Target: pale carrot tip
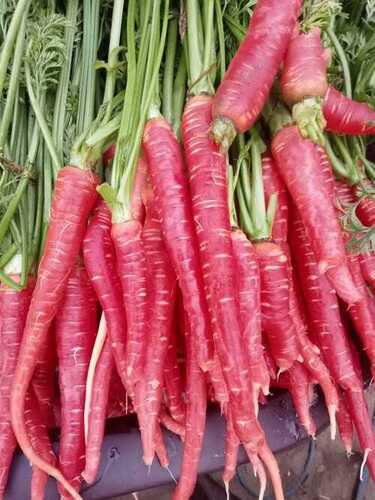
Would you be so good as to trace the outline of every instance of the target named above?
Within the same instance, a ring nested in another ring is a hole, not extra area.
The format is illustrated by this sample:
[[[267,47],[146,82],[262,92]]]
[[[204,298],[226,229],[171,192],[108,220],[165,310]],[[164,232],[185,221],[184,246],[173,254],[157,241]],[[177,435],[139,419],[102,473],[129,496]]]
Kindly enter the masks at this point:
[[[331,440],[335,440],[336,436],[337,427],[336,424],[336,413],[337,409],[336,405],[329,405],[328,410],[329,417],[330,421],[330,430]]]
[[[226,500],[229,500],[230,498],[229,486],[229,482],[228,481],[224,481],[225,488],[226,494]]]
[[[365,466],[369,455],[372,450],[368,448],[366,448],[364,452],[363,460],[360,469],[360,481],[363,481],[363,476],[364,468]]]
[[[177,481],[173,473],[169,467],[170,466],[166,465],[165,468],[168,472],[175,484],[177,484]]]

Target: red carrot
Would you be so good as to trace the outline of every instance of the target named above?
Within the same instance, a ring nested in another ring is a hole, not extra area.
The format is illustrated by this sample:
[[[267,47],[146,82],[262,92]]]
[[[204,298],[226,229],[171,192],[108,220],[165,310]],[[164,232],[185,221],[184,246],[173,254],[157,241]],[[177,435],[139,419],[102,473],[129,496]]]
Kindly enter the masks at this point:
[[[363,395],[362,383],[357,375],[347,334],[342,324],[339,307],[335,291],[325,277],[319,274],[319,268],[306,231],[299,215],[296,211],[293,215],[293,227],[292,234],[293,252],[307,307],[309,325],[314,335],[318,340],[325,360],[330,369],[336,383],[344,392],[350,414],[358,434],[361,446],[364,452],[369,449],[375,450],[375,440],[369,415]],[[372,476],[375,476],[375,452],[371,451],[367,457],[369,466]]]
[[[197,343],[199,364],[205,372],[210,366],[213,356],[213,346],[199,260],[198,247],[194,231],[193,218],[191,211],[189,191],[181,149],[173,132],[167,121],[161,118],[149,120],[145,128],[143,139],[143,144],[148,163],[151,180],[160,212],[163,235],[170,258],[178,279],[183,298],[184,307],[187,313],[190,329]]]
[[[316,428],[309,409],[310,404],[311,380],[307,372],[300,363],[296,362],[285,372],[281,374],[277,381],[277,386],[288,389],[292,397],[295,409],[301,423],[304,427],[309,435],[314,437],[316,432]]]
[[[48,434],[48,430],[43,417],[39,403],[33,391],[30,391],[26,397],[25,412],[25,423],[30,439],[32,445],[36,453],[38,453],[45,461],[53,466],[56,464],[56,458],[52,448]],[[45,496],[45,489],[48,479],[48,475],[37,467],[33,465],[31,485],[31,500],[39,500]]]
[[[59,368],[59,382],[61,402],[61,426],[59,456],[59,463],[61,471],[66,479],[70,481],[73,487],[79,490],[80,482],[80,477],[85,465],[84,407],[87,372],[97,328],[97,306],[95,293],[91,285],[86,271],[79,258],[70,275],[64,297],[55,319],[55,327]]]
[[[222,477],[228,496],[229,484],[231,480],[234,476],[236,472],[239,448],[240,442],[235,432],[231,415],[230,411],[228,411],[226,417],[226,424],[225,447],[225,460],[224,469]]]
[[[352,100],[331,86],[328,89],[323,102],[323,113],[327,123],[325,129],[336,134],[357,135],[371,135],[375,134],[375,110],[371,108],[368,104]]]
[[[171,336],[176,292],[176,277],[173,271],[164,243],[161,230],[160,218],[157,204],[150,183],[144,187],[144,202],[146,209],[146,218],[142,234],[143,241],[147,264],[149,286],[149,307],[150,307],[147,344],[143,378],[141,383],[145,386],[144,409],[146,418],[141,436],[143,445],[145,464],[150,465],[153,459],[155,447],[155,433],[162,400],[163,378],[163,371]]]
[[[85,266],[92,285],[96,293],[105,317],[107,330],[117,370],[125,388],[126,385],[126,325],[124,321],[124,309],[121,284],[117,275],[115,251],[111,236],[111,212],[103,200],[98,200],[93,212],[92,218],[87,229],[83,243],[83,253]]]
[[[51,327],[46,341],[42,348],[40,355],[38,357],[38,361],[32,380],[32,384],[33,390],[38,401],[43,418],[43,420],[48,427],[52,427],[55,426],[55,422],[53,406],[55,387],[55,380],[57,361],[54,328]]]
[[[242,325],[242,335],[247,352],[251,383],[253,387],[253,399],[256,410],[258,409],[258,395],[261,388],[265,395],[269,393],[269,385],[270,381],[267,369],[263,355],[263,351],[261,331],[261,319],[260,274],[256,250],[241,230],[236,230],[231,233],[233,248],[233,253],[237,268],[240,312]]]
[[[362,274],[367,284],[371,286],[375,292],[375,252],[371,251],[364,254],[360,254],[359,258],[361,267]]]
[[[290,368],[300,355],[297,342],[295,326],[290,315],[289,300],[289,284],[288,261],[287,257],[279,246],[273,243],[256,243],[255,248],[259,261],[261,281],[261,299],[262,329],[266,334],[271,353],[280,371],[284,371]]]
[[[38,276],[27,318],[26,325],[21,345],[11,397],[11,409],[12,425],[20,447],[30,462],[57,479],[75,499],[79,497],[59,471],[39,457],[32,447],[25,428],[24,417],[25,398],[39,355],[47,336],[49,328],[63,296],[68,278],[73,267],[83,239],[85,228],[85,222],[97,196],[96,189],[98,179],[92,172],[71,166],[67,166],[60,170],[56,182],[51,211],[51,217],[46,240],[44,253],[39,266]]]
[[[215,353],[213,365],[211,369],[208,374],[209,380],[212,386],[214,393],[214,400],[220,405],[221,413],[225,413],[229,401],[229,397],[222,370],[219,359],[217,353]]]
[[[185,405],[183,397],[184,391],[184,386],[178,362],[177,353],[176,336],[172,331],[172,334],[168,348],[164,368],[164,380],[166,392],[168,409],[173,419],[179,423],[183,423],[185,419]]]
[[[210,137],[209,132],[212,116],[211,112],[212,98],[207,95],[190,98],[185,108],[182,123],[182,133],[189,175],[192,200],[192,208],[197,234],[205,284],[210,304],[211,319],[215,329],[215,343],[228,390],[234,425],[237,435],[243,443],[252,443],[256,451],[265,438],[256,420],[254,407],[248,404],[248,393],[251,388],[247,358],[241,342],[241,328],[239,314],[239,302],[235,274],[235,263],[232,246],[231,231],[227,201],[226,158]]]
[[[81,476],[89,485],[95,481],[99,467],[101,449],[104,435],[106,414],[111,377],[114,366],[114,361],[110,342],[108,337],[107,337],[100,355],[96,369],[93,384],[93,388],[89,413],[86,446],[86,456],[85,469]]]
[[[328,89],[327,74],[327,67],[329,62],[330,56],[329,50],[323,48],[321,42],[321,33],[319,28],[316,27],[306,33],[295,31],[290,41],[284,62],[283,69],[281,74],[280,85],[283,99],[290,104],[298,103],[306,97],[324,97]]]
[[[337,413],[337,422],[340,435],[342,441],[346,451],[347,455],[350,456],[352,451],[353,431],[353,426],[352,419],[349,413],[345,399],[342,396],[340,399],[338,412]]]
[[[360,201],[356,209],[356,213],[361,222],[366,226],[372,227],[375,226],[375,201],[373,197],[366,195],[362,196],[364,189],[362,188],[358,189],[354,192],[361,197]],[[369,181],[365,181],[363,188],[369,187],[373,189],[373,185]]]
[[[177,435],[184,441],[185,437],[185,429],[184,425],[179,422],[175,420],[167,413],[165,409],[162,409],[159,415],[159,420],[162,425],[167,429]]]
[[[275,77],[286,52],[293,30],[301,9],[301,0],[285,0],[281,10],[278,0],[259,0],[257,4],[250,22],[247,33],[218,88],[213,104],[213,116],[215,120],[213,126],[213,132],[216,141],[224,146],[230,145],[236,133],[243,133],[254,124],[266,101]]]
[[[22,336],[28,309],[34,284],[34,280],[30,278],[27,288],[19,292],[12,289],[1,283],[0,288],[0,342],[1,348],[0,371],[0,498],[3,498],[7,482],[9,470],[12,460],[14,451],[16,447],[16,440],[12,430],[10,416],[10,395]],[[19,281],[19,276],[11,276],[14,281]]]
[[[303,139],[297,127],[291,126],[282,129],[274,138],[272,144],[272,150],[282,177],[301,215],[310,235],[319,264],[319,273],[326,273],[341,298],[350,305],[361,299],[361,295],[355,286],[346,262],[345,249],[340,227],[332,201],[327,194],[325,187],[321,185],[320,168],[320,157],[315,145],[309,140]]]
[[[182,499],[188,500],[193,493],[198,473],[199,463],[203,441],[206,418],[207,396],[205,377],[198,364],[197,345],[189,329],[189,325],[187,316],[185,320],[186,364],[186,410],[185,437],[183,454],[183,458],[179,482],[173,495],[173,500]]]

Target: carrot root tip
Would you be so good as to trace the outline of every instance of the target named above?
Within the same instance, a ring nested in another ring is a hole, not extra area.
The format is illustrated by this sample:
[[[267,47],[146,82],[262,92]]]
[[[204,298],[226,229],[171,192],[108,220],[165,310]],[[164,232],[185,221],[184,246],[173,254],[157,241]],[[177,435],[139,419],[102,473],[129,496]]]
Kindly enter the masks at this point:
[[[219,145],[226,151],[229,149],[237,134],[236,130],[233,123],[230,119],[224,117],[220,117],[215,119],[212,126],[211,134],[215,142]]]

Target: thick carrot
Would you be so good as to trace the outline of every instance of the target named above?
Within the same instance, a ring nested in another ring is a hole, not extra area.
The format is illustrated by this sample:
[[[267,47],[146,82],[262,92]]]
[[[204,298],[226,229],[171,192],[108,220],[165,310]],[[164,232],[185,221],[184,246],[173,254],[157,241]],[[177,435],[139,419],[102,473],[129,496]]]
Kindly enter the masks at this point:
[[[198,363],[197,343],[189,330],[189,323],[186,316],[185,323],[186,361],[186,410],[185,437],[183,455],[180,478],[173,495],[172,500],[189,499],[193,493],[197,478],[206,420],[207,396],[205,377]]]
[[[168,252],[177,277],[182,294],[184,306],[187,314],[191,332],[197,343],[199,364],[204,371],[209,368],[213,358],[213,342],[210,330],[209,318],[205,296],[198,251],[198,246],[194,230],[193,218],[191,209],[189,191],[181,149],[171,127],[165,119],[157,118],[149,121],[146,125],[143,138],[143,146],[147,158],[152,184],[160,211],[162,230]]]
[[[213,104],[213,115],[214,119],[213,132],[217,142],[227,146],[231,143],[235,133],[243,133],[254,124],[266,101],[275,77],[286,52],[293,30],[301,9],[301,0],[284,0],[282,10],[278,0],[259,0],[256,6],[248,28],[246,36],[229,66],[225,75],[218,88]]]
[[[279,246],[270,242],[264,242],[255,244],[255,250],[259,260],[260,273],[261,279],[261,309],[262,329],[266,334],[271,353],[280,371],[284,371],[290,368],[300,356],[297,340],[295,326],[290,313],[288,258]]]
[[[282,129],[274,138],[272,144],[272,151],[277,163],[279,171],[303,219],[305,225],[312,240],[314,249],[319,263],[319,273],[326,273],[341,298],[350,305],[361,299],[361,294],[356,288],[346,262],[345,248],[340,227],[332,201],[328,195],[326,189],[321,183],[320,168],[320,157],[315,145],[309,139],[303,139],[297,127],[290,126]]]
[[[367,196],[362,196],[356,210],[356,213],[361,222],[365,225],[370,227],[375,226],[375,201],[373,197]],[[364,187],[368,186],[373,188],[373,185],[368,181],[364,182]],[[361,190],[356,189],[355,193],[357,196],[362,194]]]
[[[0,343],[1,347],[0,370],[0,498],[3,498],[7,482],[9,470],[12,460],[14,451],[16,447],[16,440],[11,427],[10,408],[10,396],[22,335],[34,285],[34,281],[31,277],[27,287],[20,292],[16,291],[1,283],[0,288]],[[14,281],[19,281],[19,276],[11,276]]]
[[[371,135],[375,134],[375,110],[366,103],[355,101],[347,97],[330,85],[325,95],[323,103],[323,112],[326,122],[326,130],[337,134],[356,135]]]
[[[92,218],[87,229],[83,243],[83,253],[85,266],[92,285],[96,293],[105,317],[107,330],[117,370],[125,388],[127,383],[126,372],[127,367],[126,358],[126,324],[124,320],[124,307],[120,280],[117,276],[115,251],[111,236],[111,213],[104,201],[100,199],[94,208]]]
[[[185,108],[182,123],[182,133],[188,169],[192,201],[192,210],[197,234],[206,290],[209,297],[211,318],[215,331],[215,344],[228,390],[233,419],[233,424],[238,436],[243,443],[252,443],[256,451],[265,438],[256,420],[253,405],[248,405],[248,393],[251,389],[248,360],[241,341],[241,329],[239,310],[239,302],[235,272],[235,261],[233,253],[227,198],[227,165],[225,156],[210,136],[212,98],[207,95],[190,98]]]
[[[97,330],[97,299],[84,266],[79,257],[69,277],[64,297],[55,319],[55,328],[59,368],[59,382],[61,405],[61,426],[59,456],[59,464],[61,471],[65,477],[78,491],[80,486],[80,476],[85,466],[84,406],[86,390],[86,382],[88,367]]]
[[[176,278],[164,244],[161,228],[159,210],[149,182],[144,189],[144,202],[146,209],[146,217],[142,235],[147,265],[149,285],[149,332],[147,343],[143,379],[141,383],[145,385],[144,410],[146,417],[141,435],[142,439],[145,463],[151,465],[155,449],[155,435],[162,399],[162,392],[164,384],[163,372],[172,330],[175,305],[176,287]]]
[[[263,355],[263,351],[261,329],[261,317],[260,272],[256,250],[241,230],[236,230],[231,233],[233,248],[233,252],[236,264],[237,282],[239,297],[240,313],[242,325],[242,337],[247,351],[251,382],[253,389],[253,399],[256,410],[258,409],[258,399],[259,391],[262,390],[265,395],[269,393],[269,385],[270,381],[265,361]]]
[[[25,398],[39,355],[47,336],[50,325],[55,316],[63,296],[68,278],[73,267],[83,239],[85,230],[85,222],[97,196],[96,189],[99,180],[92,172],[71,166],[67,166],[60,170],[56,181],[55,190],[52,202],[50,223],[47,234],[44,253],[39,267],[37,280],[28,314],[17,365],[11,398],[11,407],[12,425],[20,447],[30,462],[54,477],[63,485],[74,498],[80,497],[74,490],[58,470],[48,464],[35,453],[26,432],[24,420],[24,410]]]
[[[57,361],[54,328],[52,325],[49,332],[47,339],[38,358],[38,362],[32,379],[32,387],[39,404],[43,419],[47,426],[51,427],[55,426],[55,420],[53,406],[53,402],[55,398],[55,381]]]
[[[45,461],[54,466],[57,462],[56,457],[52,448],[48,433],[48,429],[44,420],[39,403],[33,391],[31,390],[26,397],[25,412],[25,423],[27,431],[30,436],[30,440],[35,452],[39,454]],[[31,500],[39,500],[45,496],[45,489],[48,479],[48,475],[37,467],[33,465],[31,485]]]
[[[358,434],[361,447],[366,454],[368,449],[375,450],[375,439],[363,394],[362,382],[358,377],[346,332],[342,323],[336,294],[326,277],[319,274],[319,266],[314,254],[311,243],[298,213],[294,211],[293,216],[292,244],[295,260],[306,303],[309,323],[309,327],[318,341],[325,360],[337,385],[343,390],[350,414]],[[370,451],[367,457],[368,463],[372,476],[375,476],[375,451]]]
[[[306,33],[296,31],[291,38],[285,58],[281,75],[280,84],[283,99],[290,104],[298,103],[307,97],[324,97],[328,89],[327,74],[327,67],[329,62],[330,56],[329,50],[323,48],[321,42],[321,33],[319,28],[316,27]]]
[[[104,433],[109,391],[112,372],[114,368],[114,360],[112,352],[111,344],[107,336],[97,364],[94,377],[90,408],[89,409],[86,445],[86,456],[85,469],[81,476],[88,484],[92,484],[95,480],[98,472],[100,461],[100,456]]]

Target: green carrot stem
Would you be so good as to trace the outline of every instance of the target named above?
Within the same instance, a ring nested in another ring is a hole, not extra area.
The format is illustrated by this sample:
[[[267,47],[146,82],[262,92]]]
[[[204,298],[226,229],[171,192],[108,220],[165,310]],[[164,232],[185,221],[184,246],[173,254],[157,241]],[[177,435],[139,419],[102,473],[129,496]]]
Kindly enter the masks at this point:
[[[178,31],[178,22],[176,18],[173,18],[169,23],[165,63],[164,69],[163,84],[162,112],[165,119],[171,124],[173,120],[173,95],[174,73],[174,67],[177,43]]]
[[[228,165],[228,203],[231,227],[237,227],[238,225],[235,204],[235,193],[234,180],[233,169],[232,165]]]
[[[328,28],[327,33],[334,47],[341,64],[343,72],[344,78],[345,93],[347,97],[352,98],[352,88],[350,71],[348,61],[346,57],[345,53],[337,37],[332,28]]]
[[[0,98],[1,98],[3,91],[5,80],[6,75],[10,58],[13,52],[13,47],[15,40],[19,33],[20,26],[23,19],[26,19],[28,12],[30,6],[31,0],[19,0],[13,15],[4,41],[1,49],[0,58]]]
[[[224,19],[227,26],[228,26],[229,30],[238,42],[241,43],[244,38],[246,34],[246,29],[231,16],[227,13],[224,14]],[[218,2],[221,0],[215,0]]]
[[[0,281],[9,287],[17,291],[21,291],[22,290],[22,286],[7,275],[4,271],[0,270]]]
[[[18,251],[18,247],[16,243],[12,243],[3,254],[0,258],[0,269],[3,269],[14,256],[17,252]]]
[[[69,76],[71,72],[74,43],[76,29],[79,0],[68,0],[66,10],[66,15],[67,23],[65,29],[65,38],[64,42],[66,49],[66,55],[60,73],[59,82],[57,87],[55,101],[53,117],[52,133],[53,141],[55,145],[56,153],[59,158],[59,164],[62,165],[63,161],[63,148],[64,134],[61,132],[64,130],[66,123],[66,114],[67,110],[66,106],[68,95],[70,79]]]
[[[226,68],[226,58],[225,37],[223,21],[223,14],[220,0],[215,0],[216,25],[217,27],[219,47],[219,56],[220,80],[222,80],[225,74]]]
[[[149,51],[148,53],[145,80],[145,83],[143,88],[142,105],[143,107],[147,97],[154,63],[160,37],[160,14],[161,0],[154,0],[151,26],[150,33]],[[156,81],[152,96],[151,105],[148,110],[148,117],[153,117],[156,115],[160,115],[160,101],[158,93],[158,85]],[[153,115],[150,116],[150,110]]]
[[[52,135],[47,123],[40,105],[34,93],[33,86],[32,88],[30,69],[26,63],[25,69],[27,89],[29,97],[35,116],[37,120],[42,133],[46,144],[51,156],[53,164],[54,174],[57,175],[58,170],[61,168],[62,164],[55,146]]]
[[[187,72],[185,56],[184,51],[182,50],[173,88],[173,103],[172,110],[173,108],[172,126],[177,138],[180,134],[181,118],[185,102],[186,94]]]
[[[5,212],[0,221],[0,246],[8,230],[11,222],[17,210],[23,195],[26,191],[27,186],[29,182],[29,177],[26,175],[24,175],[18,184],[16,191],[9,204]]]
[[[212,53],[212,44],[214,36],[214,29],[213,25],[214,13],[214,9],[215,5],[214,0],[207,0],[204,2],[205,6],[205,24],[204,31],[205,35],[204,46],[203,63],[202,70],[205,75],[202,84],[205,88],[207,93],[214,94],[214,89],[213,84],[209,74],[209,70],[211,65]]]
[[[200,16],[201,16],[198,0],[187,0],[186,4],[188,24],[187,37],[188,44],[189,64],[190,87],[193,89],[191,93],[195,95],[199,95],[206,90],[204,85],[206,83],[201,79],[203,71],[202,48],[200,41],[201,36],[199,32],[199,28],[201,24]]]
[[[335,172],[337,176],[348,179],[349,178],[349,174],[347,169],[338,158],[335,153],[332,147],[329,139],[327,138],[325,142],[325,150],[330,161],[334,172]]]
[[[270,236],[269,226],[268,226],[263,184],[262,167],[261,152],[259,142],[260,138],[255,129],[252,133],[251,158],[252,186],[251,207],[251,215],[255,228],[256,233],[254,236],[258,239],[268,239]]]
[[[238,183],[237,186],[236,191],[239,208],[239,213],[240,223],[241,227],[248,236],[253,235],[255,231],[254,227],[247,204],[243,190],[243,186],[242,183]]]
[[[19,76],[25,48],[25,23],[24,19],[21,23],[20,30],[18,34],[15,48],[11,73],[6,100],[0,124],[0,150],[3,148],[7,140],[9,128],[12,118],[15,116],[14,111],[15,98],[17,97],[19,84]]]
[[[28,263],[29,259],[28,250],[28,239],[27,218],[27,214],[25,214],[24,205],[21,201],[19,208],[19,212],[21,236],[21,271],[20,286],[23,288],[26,284],[28,273]]]

